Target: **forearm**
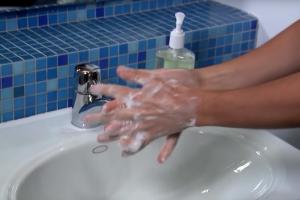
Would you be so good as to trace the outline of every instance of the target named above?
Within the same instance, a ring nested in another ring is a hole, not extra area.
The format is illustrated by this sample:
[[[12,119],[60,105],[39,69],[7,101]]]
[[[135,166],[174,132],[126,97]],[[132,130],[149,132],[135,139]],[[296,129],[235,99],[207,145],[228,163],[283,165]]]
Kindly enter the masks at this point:
[[[197,70],[198,77],[202,84],[202,89],[213,90],[224,90],[248,87],[266,82],[300,71],[300,58],[299,54],[300,50],[300,19],[297,22],[261,47],[245,55],[231,61],[215,66]]]
[[[300,72],[271,82],[270,82],[257,86],[229,91],[213,92],[207,92],[202,94],[203,98],[202,102],[200,103],[198,116],[198,125],[215,125],[235,127],[267,128],[286,127],[293,127],[300,126],[300,94],[299,90],[300,82]]]

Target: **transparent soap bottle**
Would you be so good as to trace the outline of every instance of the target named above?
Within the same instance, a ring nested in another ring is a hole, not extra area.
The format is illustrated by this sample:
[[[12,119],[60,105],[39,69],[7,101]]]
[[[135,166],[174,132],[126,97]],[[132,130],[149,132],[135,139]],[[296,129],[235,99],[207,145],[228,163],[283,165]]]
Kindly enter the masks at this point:
[[[195,54],[191,51],[185,48],[184,49],[185,34],[183,30],[182,29],[182,25],[185,17],[184,13],[179,12],[175,14],[176,20],[176,28],[171,32],[170,37],[169,46],[161,49],[156,52],[156,67],[159,68],[165,68],[174,69],[178,68],[189,69],[193,69],[195,65]]]

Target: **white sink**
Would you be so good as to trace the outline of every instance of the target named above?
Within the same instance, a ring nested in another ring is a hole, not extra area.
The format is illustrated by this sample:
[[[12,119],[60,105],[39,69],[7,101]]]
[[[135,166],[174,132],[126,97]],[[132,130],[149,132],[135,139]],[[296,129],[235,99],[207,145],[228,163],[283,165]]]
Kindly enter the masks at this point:
[[[159,140],[150,145],[140,153],[128,158],[121,158],[119,146],[115,143],[107,144],[100,144],[96,142],[96,134],[101,132],[101,128],[88,131],[83,131],[69,125],[69,109],[64,110],[0,125],[0,141],[5,145],[0,147],[0,162],[5,164],[0,169],[0,184],[1,200],[118,200],[172,200],[176,199],[195,200],[228,200],[281,199],[294,200],[299,199],[300,195],[298,190],[300,183],[300,155],[298,150],[264,130],[234,129],[213,127],[191,128],[185,131],[172,157],[163,165],[156,164],[155,158],[163,141]]]

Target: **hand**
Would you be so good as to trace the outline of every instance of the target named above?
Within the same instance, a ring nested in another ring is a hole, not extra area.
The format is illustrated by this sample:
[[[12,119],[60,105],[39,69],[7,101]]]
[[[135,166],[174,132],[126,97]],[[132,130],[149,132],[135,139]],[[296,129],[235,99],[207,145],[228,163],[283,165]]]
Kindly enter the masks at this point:
[[[100,85],[93,87],[92,92],[115,97],[116,101],[107,104],[101,113],[88,116],[87,121],[99,120],[103,122],[109,123],[105,131],[104,135],[99,136],[99,141],[109,141],[113,138],[117,138],[121,137],[120,142],[123,147],[125,155],[135,153],[155,139],[162,136],[168,136],[168,143],[163,147],[162,152],[168,152],[172,151],[178,139],[178,135],[172,135],[195,123],[197,106],[199,102],[199,98],[191,88],[184,86],[181,82],[174,79],[169,79],[165,80],[157,77],[146,71],[139,71],[120,68],[118,71],[120,76],[125,79],[143,85],[143,89],[130,89],[125,87],[112,85]],[[166,157],[161,152],[159,160],[162,163]],[[194,86],[197,81],[193,82],[191,78],[187,82]],[[126,105],[126,109],[109,109],[119,107]],[[166,73],[166,70],[159,70]]]

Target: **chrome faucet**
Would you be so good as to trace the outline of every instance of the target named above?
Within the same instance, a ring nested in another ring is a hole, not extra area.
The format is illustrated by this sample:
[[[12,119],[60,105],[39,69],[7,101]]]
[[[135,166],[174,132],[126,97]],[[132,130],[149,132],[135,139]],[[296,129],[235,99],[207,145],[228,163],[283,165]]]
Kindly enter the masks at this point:
[[[94,128],[102,124],[98,122],[96,123],[85,123],[83,119],[85,115],[92,113],[99,112],[101,111],[103,105],[112,99],[105,97],[101,95],[96,96],[90,93],[89,89],[93,85],[101,83],[101,79],[100,70],[98,66],[91,64],[82,64],[75,67],[75,82],[74,103],[72,111],[72,118],[71,123],[77,127],[86,129],[90,128]]]

